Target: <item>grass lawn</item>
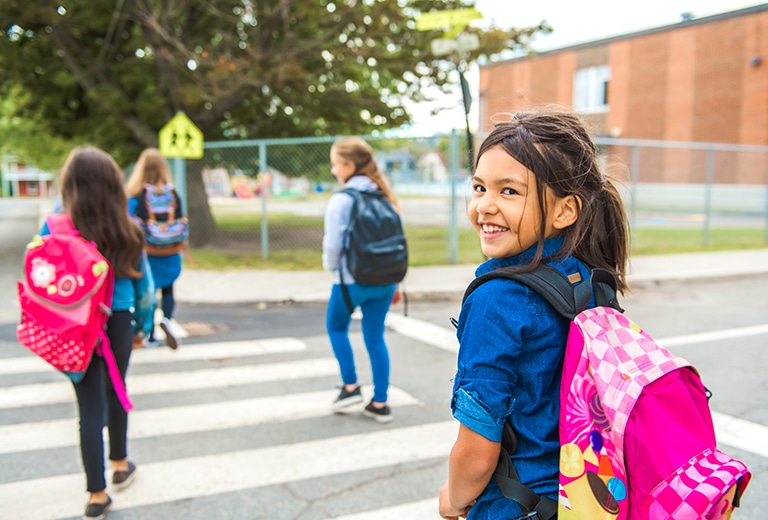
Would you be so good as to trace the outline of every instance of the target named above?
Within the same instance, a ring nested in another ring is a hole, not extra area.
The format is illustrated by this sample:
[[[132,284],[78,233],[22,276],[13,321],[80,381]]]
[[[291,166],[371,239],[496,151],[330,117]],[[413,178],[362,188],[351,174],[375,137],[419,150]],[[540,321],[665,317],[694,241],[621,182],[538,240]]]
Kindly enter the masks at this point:
[[[286,214],[269,214],[269,226],[268,259],[262,259],[260,233],[260,213],[222,215],[217,218],[218,233],[215,243],[208,247],[191,249],[192,265],[185,259],[185,268],[219,270],[232,269],[303,270],[321,270],[322,218]],[[767,248],[766,231],[760,228],[728,228],[710,230],[708,247],[704,247],[704,231],[699,229],[646,228],[633,230],[632,255],[650,255],[723,250]],[[405,232],[409,243],[410,266],[446,265],[451,263],[449,251],[449,232],[444,227],[406,226]],[[457,264],[476,264],[484,261],[474,230],[461,228],[458,233]]]

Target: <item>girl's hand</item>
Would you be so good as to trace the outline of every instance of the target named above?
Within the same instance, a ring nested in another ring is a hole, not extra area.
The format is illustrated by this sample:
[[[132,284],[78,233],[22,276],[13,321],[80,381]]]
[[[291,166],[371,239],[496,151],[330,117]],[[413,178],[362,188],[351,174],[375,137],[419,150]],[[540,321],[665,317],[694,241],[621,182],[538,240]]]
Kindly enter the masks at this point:
[[[402,299],[402,293],[400,289],[396,289],[391,300],[391,305],[397,305]]]
[[[462,509],[457,509],[450,503],[448,485],[447,482],[440,488],[439,503],[439,513],[442,518],[448,520],[457,520],[460,518],[466,518],[473,504],[471,504]]]

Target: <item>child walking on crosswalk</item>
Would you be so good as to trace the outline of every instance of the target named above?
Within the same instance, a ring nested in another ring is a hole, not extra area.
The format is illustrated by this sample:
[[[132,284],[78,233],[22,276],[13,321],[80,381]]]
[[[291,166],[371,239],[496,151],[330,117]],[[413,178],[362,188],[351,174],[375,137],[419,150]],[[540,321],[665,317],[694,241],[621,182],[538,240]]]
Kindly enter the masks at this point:
[[[127,213],[127,199],[122,186],[122,172],[109,154],[95,147],[81,147],[71,152],[62,170],[60,181],[62,210],[69,215],[75,228],[82,237],[94,243],[113,269],[115,278],[111,310],[106,330],[121,378],[124,384],[134,339],[148,333],[154,304],[154,288],[143,246],[144,241],[142,231]],[[80,420],[80,447],[89,496],[83,519],[104,519],[113,501],[106,490],[103,429],[106,421],[109,436],[109,456],[112,472],[112,489],[119,490],[131,484],[136,474],[136,465],[127,458],[127,414],[110,381],[104,359],[94,355],[82,380],[74,385]],[[50,233],[45,223],[39,234],[44,235]]]

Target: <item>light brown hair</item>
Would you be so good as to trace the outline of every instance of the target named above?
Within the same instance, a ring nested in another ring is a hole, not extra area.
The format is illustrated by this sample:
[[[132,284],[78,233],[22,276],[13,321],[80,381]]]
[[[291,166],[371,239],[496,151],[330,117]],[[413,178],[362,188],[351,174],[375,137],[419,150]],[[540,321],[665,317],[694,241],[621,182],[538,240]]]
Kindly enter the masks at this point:
[[[390,185],[385,175],[380,169],[373,156],[373,151],[370,145],[363,138],[356,136],[346,136],[335,141],[332,146],[332,150],[343,160],[355,164],[355,172],[352,176],[361,175],[365,175],[376,184],[379,189],[386,197],[399,213],[400,211],[400,206]]]
[[[147,183],[157,187],[161,187],[171,183],[171,178],[170,167],[167,160],[157,148],[147,148],[141,153],[125,186],[125,190],[128,197],[137,197],[144,188]]]

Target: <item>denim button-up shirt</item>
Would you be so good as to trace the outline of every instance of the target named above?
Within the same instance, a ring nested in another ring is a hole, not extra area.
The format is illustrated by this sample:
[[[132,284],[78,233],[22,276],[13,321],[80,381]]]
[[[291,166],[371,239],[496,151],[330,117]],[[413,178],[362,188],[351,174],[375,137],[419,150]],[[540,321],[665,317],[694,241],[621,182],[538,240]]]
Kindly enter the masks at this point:
[[[492,279],[481,285],[471,293],[462,306],[457,333],[460,345],[451,406],[454,417],[468,428],[494,442],[501,442],[504,423],[509,420],[518,438],[517,451],[511,458],[522,482],[538,493],[556,500],[558,488],[559,436],[559,389],[564,349],[569,328],[568,320],[562,317],[535,291],[517,282],[503,279]],[[503,497],[493,478],[467,518],[513,518],[521,513],[516,503]],[[501,268],[522,264],[532,257],[535,247],[519,255],[501,259],[492,259],[477,267],[476,276]],[[571,256],[548,264],[564,274],[580,273],[583,280],[588,280],[589,271],[584,264]],[[563,245],[562,237],[545,241],[544,256],[554,254]]]

